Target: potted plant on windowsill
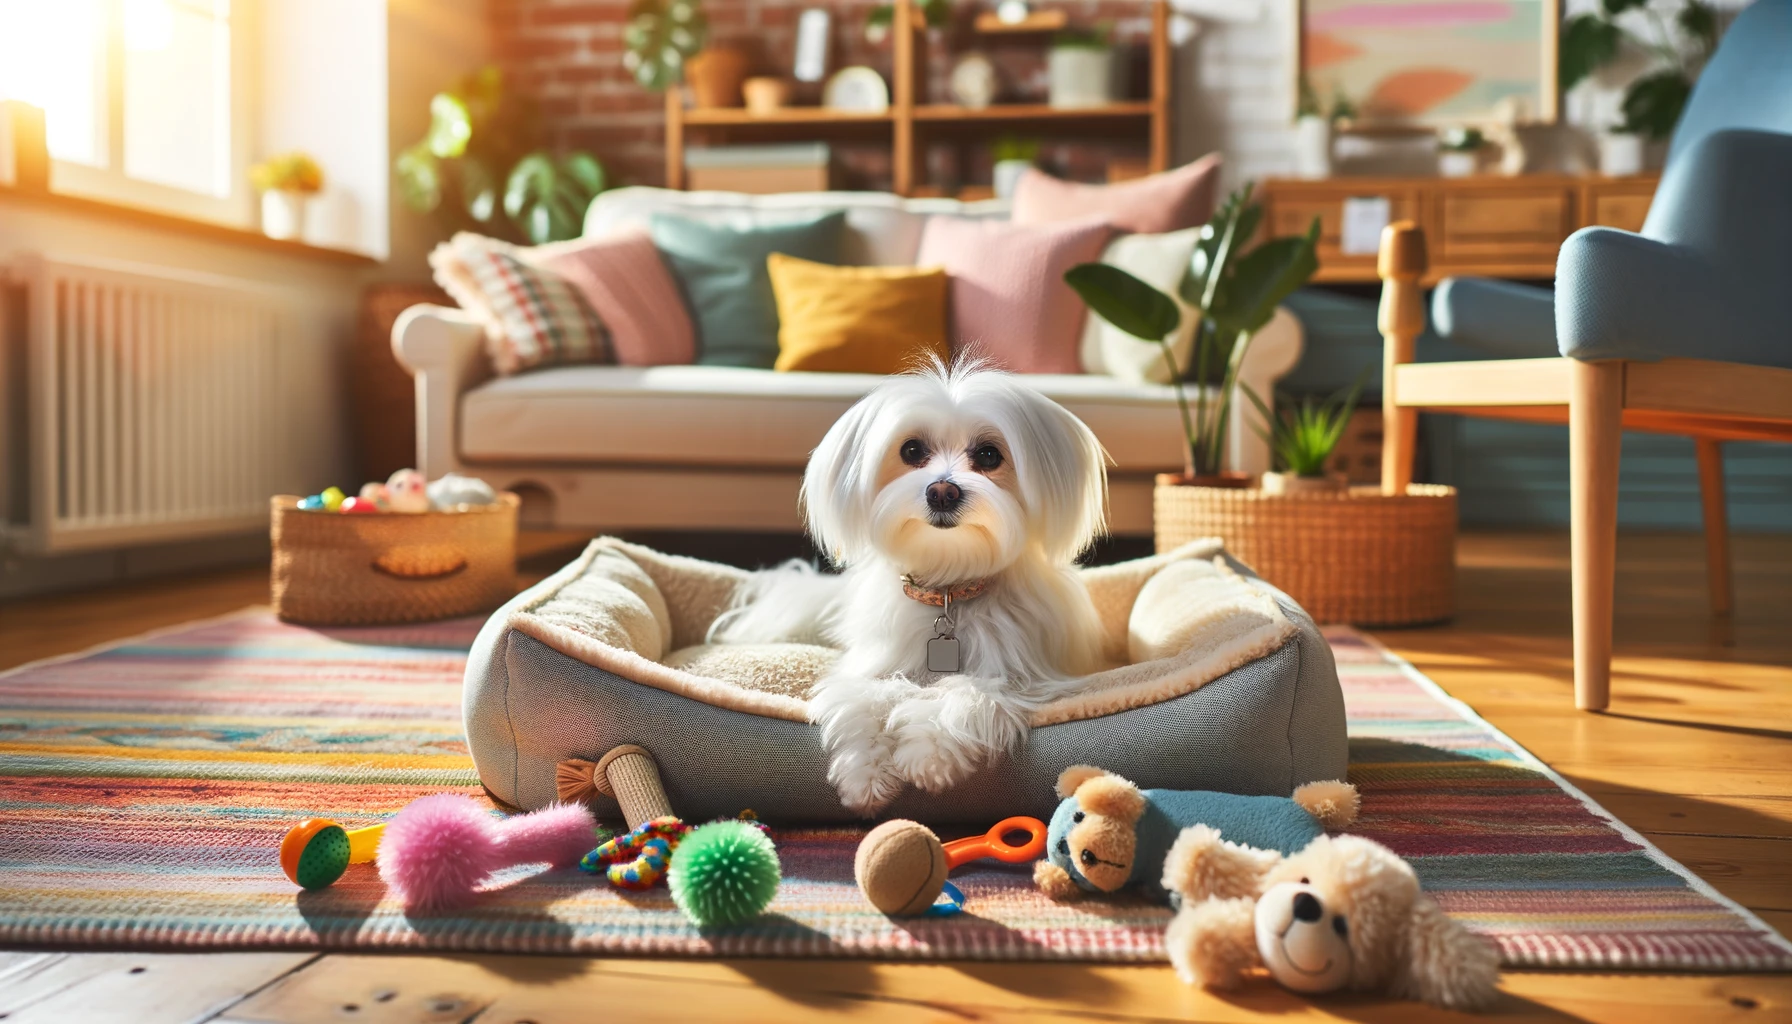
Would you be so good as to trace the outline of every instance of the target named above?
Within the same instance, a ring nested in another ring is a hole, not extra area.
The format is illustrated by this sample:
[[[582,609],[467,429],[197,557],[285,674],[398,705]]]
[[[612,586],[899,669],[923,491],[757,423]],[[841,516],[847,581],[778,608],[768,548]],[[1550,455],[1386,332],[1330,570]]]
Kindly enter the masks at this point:
[[[262,193],[261,222],[264,234],[276,240],[299,240],[304,234],[308,200],[323,189],[323,173],[314,159],[305,153],[294,151],[255,165],[249,171],[252,186]]]

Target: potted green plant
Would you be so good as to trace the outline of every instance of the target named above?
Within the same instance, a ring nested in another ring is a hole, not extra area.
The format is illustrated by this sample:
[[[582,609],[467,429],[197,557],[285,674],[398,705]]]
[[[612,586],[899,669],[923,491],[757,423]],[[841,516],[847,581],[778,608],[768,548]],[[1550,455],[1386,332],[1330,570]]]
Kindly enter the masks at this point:
[[[1039,156],[1040,142],[1036,139],[1023,139],[1011,136],[1002,136],[991,143],[992,171],[992,184],[995,195],[999,198],[1011,198],[1022,174],[1034,165]]]
[[[499,68],[487,67],[460,79],[430,100],[431,123],[423,139],[402,151],[393,163],[401,197],[408,207],[423,213],[442,211],[452,229],[469,229],[492,235],[518,237],[535,244],[578,237],[587,205],[607,186],[603,164],[583,150],[557,156],[537,146],[538,128],[533,104],[507,91]]]
[[[1333,85],[1329,112],[1324,109],[1317,91],[1305,75],[1300,78],[1294,137],[1295,176],[1305,179],[1322,179],[1331,176],[1333,135],[1337,128],[1355,116],[1355,108],[1342,89]]]
[[[1263,214],[1262,205],[1251,200],[1250,184],[1232,193],[1203,229],[1178,292],[1198,319],[1193,354],[1188,366],[1179,365],[1168,341],[1181,324],[1182,311],[1171,297],[1120,268],[1104,263],[1084,263],[1066,272],[1065,279],[1098,317],[1142,341],[1159,345],[1176,394],[1183,427],[1185,466],[1182,476],[1160,476],[1160,487],[1188,485],[1232,487],[1248,485],[1247,476],[1225,472],[1224,450],[1238,372],[1254,334],[1269,322],[1279,304],[1316,272],[1319,219],[1314,217],[1306,234],[1271,238],[1251,246]],[[1195,384],[1195,399],[1190,401],[1183,382]]]
[[[268,159],[251,167],[249,174],[252,186],[261,193],[261,221],[264,234],[271,238],[285,240],[302,238],[304,231],[308,199],[322,190],[324,180],[321,168],[313,158],[303,152],[295,151]]]
[[[1625,46],[1646,53],[1650,68],[1627,84],[1621,103],[1621,120],[1600,138],[1600,170],[1609,175],[1633,174],[1642,170],[1644,142],[1661,142],[1672,134],[1700,69],[1717,44],[1717,23],[1714,9],[1703,0],[1687,0],[1670,14],[1674,28],[1669,28],[1669,12],[1642,0],[1603,0],[1596,10],[1567,19],[1561,31],[1558,64],[1560,88],[1563,93],[1617,62]],[[1649,27],[1646,35],[1623,27],[1618,20],[1629,12],[1635,12],[1628,22]]]
[[[1089,30],[1067,30],[1055,34],[1048,55],[1048,104],[1055,108],[1084,108],[1105,106],[1113,101],[1116,80],[1114,54],[1108,29],[1103,25]]]
[[[1488,142],[1483,132],[1476,127],[1456,126],[1439,130],[1437,139],[1439,175],[1446,178],[1463,178],[1472,176],[1479,170],[1482,153]]]
[[[1367,377],[1367,371],[1351,386],[1317,403],[1310,397],[1285,404],[1279,413],[1246,384],[1240,383],[1240,388],[1262,417],[1262,425],[1251,425],[1269,444],[1277,469],[1263,473],[1262,486],[1264,494],[1284,494],[1343,491],[1349,484],[1345,473],[1329,470],[1329,462],[1348,425]]]

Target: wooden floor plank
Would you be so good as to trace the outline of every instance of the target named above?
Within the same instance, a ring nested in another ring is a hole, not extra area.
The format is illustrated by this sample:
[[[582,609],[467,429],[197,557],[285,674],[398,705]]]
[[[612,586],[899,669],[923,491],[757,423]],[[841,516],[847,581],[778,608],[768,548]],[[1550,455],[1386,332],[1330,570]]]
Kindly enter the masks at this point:
[[[468,958],[332,956],[272,986],[234,1008],[225,1019],[242,1024],[322,1024],[347,1019],[382,1024],[454,1020],[559,1022],[589,1020],[594,1007],[624,1017],[661,1011],[673,992],[681,1013],[691,1019],[743,1021],[900,1020],[978,1021],[1073,1020],[1227,1022],[1333,1020],[1417,1021],[1484,1020],[1489,1017],[1446,1013],[1420,1005],[1349,996],[1305,1001],[1258,978],[1236,994],[1218,995],[1188,988],[1164,968],[996,964],[897,964],[850,961],[648,961],[494,957]],[[1535,972],[1510,975],[1493,1019],[1512,1021],[1674,1022],[1772,1019],[1773,1011],[1792,1006],[1792,979],[1781,977],[1610,976]],[[1749,1016],[1736,1000],[1752,1001],[1758,1016]]]
[[[1713,620],[1705,611],[1701,544],[1695,536],[1625,536],[1620,540],[1613,709],[1603,715],[1572,710],[1566,536],[1466,534],[1459,544],[1461,603],[1456,621],[1438,628],[1378,631],[1375,635],[1654,842],[1783,932],[1792,927],[1792,633],[1784,624],[1792,599],[1792,537],[1736,537],[1737,611],[1730,620]],[[913,964],[842,961],[666,961],[568,958],[323,956],[294,972],[216,966],[288,954],[0,954],[0,1020],[102,1020],[121,1007],[143,1024],[196,1019],[195,1004],[223,1011],[220,1021],[583,1021],[625,1013],[737,1020],[1324,1020],[1423,1021],[1452,1019],[1421,1006],[1362,998],[1301,1000],[1262,981],[1226,998],[1187,989],[1167,968],[1050,964]],[[1667,1022],[1792,1020],[1792,976],[1612,974],[1509,972],[1496,1019]],[[265,572],[243,571],[0,606],[0,667],[267,600]],[[548,553],[518,579],[537,579],[578,537],[554,537],[534,545]]]
[[[202,1021],[228,1009],[242,998],[320,958],[312,953],[229,953],[167,954],[102,953],[73,954],[57,953],[42,956],[28,968],[0,976],[0,1018],[8,1024],[47,1024],[77,1021],[87,1024]]]

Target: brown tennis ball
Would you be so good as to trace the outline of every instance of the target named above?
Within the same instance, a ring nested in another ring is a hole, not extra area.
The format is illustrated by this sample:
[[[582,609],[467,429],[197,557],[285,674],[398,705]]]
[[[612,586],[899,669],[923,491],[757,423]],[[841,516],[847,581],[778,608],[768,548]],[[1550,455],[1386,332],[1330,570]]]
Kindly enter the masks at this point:
[[[931,906],[943,890],[948,870],[943,844],[933,832],[917,822],[898,819],[883,823],[869,832],[859,845],[854,860],[855,879],[868,900],[882,912],[895,916],[918,915]]]

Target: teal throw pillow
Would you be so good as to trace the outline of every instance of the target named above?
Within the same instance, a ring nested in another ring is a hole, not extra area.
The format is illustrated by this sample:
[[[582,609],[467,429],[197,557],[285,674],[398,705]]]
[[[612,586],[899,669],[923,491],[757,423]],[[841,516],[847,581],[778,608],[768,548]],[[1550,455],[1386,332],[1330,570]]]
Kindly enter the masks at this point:
[[[772,368],[778,355],[779,318],[767,269],[767,257],[774,252],[825,264],[838,264],[845,217],[841,211],[816,216],[770,222],[713,223],[665,213],[655,213],[651,220],[652,239],[680,285],[697,331],[698,364]]]

